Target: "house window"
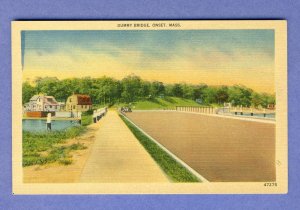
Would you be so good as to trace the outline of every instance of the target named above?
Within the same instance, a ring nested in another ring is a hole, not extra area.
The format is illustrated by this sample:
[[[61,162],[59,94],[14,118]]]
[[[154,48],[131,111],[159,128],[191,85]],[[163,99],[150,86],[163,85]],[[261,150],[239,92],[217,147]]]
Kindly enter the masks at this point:
[[[50,105],[50,108],[52,108],[52,105]]]
[[[73,109],[75,109],[75,105],[73,105]]]
[[[69,102],[72,102],[72,99],[70,98]]]

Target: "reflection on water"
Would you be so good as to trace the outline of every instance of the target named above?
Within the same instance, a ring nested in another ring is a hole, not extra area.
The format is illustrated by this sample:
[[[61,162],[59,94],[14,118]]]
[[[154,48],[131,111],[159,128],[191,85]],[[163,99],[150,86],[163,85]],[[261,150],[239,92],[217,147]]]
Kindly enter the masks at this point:
[[[42,120],[38,119],[37,120],[33,119],[25,119],[23,120],[22,121],[22,130],[25,131],[36,132],[40,132],[47,131],[46,122],[46,120]],[[70,127],[79,125],[78,121],[64,120],[53,120],[51,126],[53,131],[56,130],[64,130]]]

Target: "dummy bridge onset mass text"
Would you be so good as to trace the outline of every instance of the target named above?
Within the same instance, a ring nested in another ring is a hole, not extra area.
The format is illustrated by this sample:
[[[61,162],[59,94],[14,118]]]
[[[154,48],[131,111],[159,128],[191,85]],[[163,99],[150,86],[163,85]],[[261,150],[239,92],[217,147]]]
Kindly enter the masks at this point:
[[[146,23],[140,22],[142,23],[123,23],[117,24],[117,27],[122,28],[138,28],[136,27],[143,28],[166,28],[168,27],[177,28],[181,27],[180,23],[173,22],[171,23],[157,23],[159,22],[155,23]]]

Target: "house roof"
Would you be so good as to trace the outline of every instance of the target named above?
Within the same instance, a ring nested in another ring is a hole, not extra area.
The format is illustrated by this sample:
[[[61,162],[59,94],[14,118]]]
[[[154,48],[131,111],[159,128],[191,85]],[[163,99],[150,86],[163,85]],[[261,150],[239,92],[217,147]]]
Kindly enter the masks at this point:
[[[45,96],[44,99],[44,103],[47,105],[58,105],[58,103],[53,96]]]
[[[39,97],[41,95],[35,95],[31,97],[30,101],[35,100],[36,101]]]
[[[92,105],[92,101],[90,97],[91,96],[80,94],[75,94],[75,96],[77,96],[78,105]]]
[[[39,97],[43,100],[44,104],[49,105],[58,105],[58,104],[54,97],[52,96],[36,95],[35,95],[29,100],[32,101],[37,101],[37,100]]]

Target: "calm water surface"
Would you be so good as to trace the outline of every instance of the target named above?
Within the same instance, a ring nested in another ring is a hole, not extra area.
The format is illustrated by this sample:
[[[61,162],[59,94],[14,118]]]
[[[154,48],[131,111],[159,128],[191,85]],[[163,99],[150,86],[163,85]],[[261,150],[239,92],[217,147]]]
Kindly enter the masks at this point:
[[[47,131],[46,122],[46,120],[42,120],[38,119],[37,120],[33,119],[25,119],[23,120],[22,121],[22,127],[23,131],[38,132],[40,132]],[[64,120],[52,120],[52,131],[55,131],[64,130],[70,127],[76,126],[80,126],[79,125],[78,121]]]

